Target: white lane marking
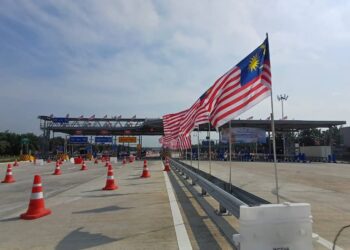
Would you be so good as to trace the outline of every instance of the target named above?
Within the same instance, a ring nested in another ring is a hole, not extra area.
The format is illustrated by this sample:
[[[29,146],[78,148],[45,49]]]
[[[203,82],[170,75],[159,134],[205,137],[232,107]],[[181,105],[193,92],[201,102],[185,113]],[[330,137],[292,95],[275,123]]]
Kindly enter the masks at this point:
[[[174,191],[169,179],[167,171],[163,171],[164,176],[168,195],[174,224],[177,240],[179,249],[182,250],[188,249],[188,250],[192,249],[192,248],[183,220],[174,192]]]
[[[331,250],[333,249],[333,243],[332,243],[325,239],[314,233],[313,232],[312,237],[316,239],[314,240],[328,249]],[[335,250],[343,250],[345,249],[338,247],[340,246],[335,246]]]

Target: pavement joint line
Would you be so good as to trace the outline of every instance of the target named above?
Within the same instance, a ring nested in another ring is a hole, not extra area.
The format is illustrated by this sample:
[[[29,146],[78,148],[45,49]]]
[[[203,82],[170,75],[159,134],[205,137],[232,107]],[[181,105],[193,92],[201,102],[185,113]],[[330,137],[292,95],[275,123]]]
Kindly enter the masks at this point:
[[[333,243],[332,243],[329,241],[314,233],[313,232],[312,237],[315,237],[316,239],[315,241],[320,244],[327,248],[327,249],[332,250],[333,248]],[[335,250],[343,250],[345,249],[338,247],[340,246],[335,246]]]
[[[182,216],[176,199],[172,185],[168,176],[168,173],[165,171],[163,171],[164,179],[165,177],[165,182],[170,204],[173,220],[175,230],[179,249],[182,250],[190,250],[193,248],[192,247]]]

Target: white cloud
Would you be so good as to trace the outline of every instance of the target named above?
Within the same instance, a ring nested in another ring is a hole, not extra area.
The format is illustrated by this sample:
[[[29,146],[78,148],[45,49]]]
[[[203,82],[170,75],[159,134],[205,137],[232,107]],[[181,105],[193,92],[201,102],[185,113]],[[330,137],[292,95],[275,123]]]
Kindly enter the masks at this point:
[[[271,51],[273,82],[275,94],[286,93],[290,95],[286,108],[288,117],[308,119],[344,119],[350,121],[346,108],[350,104],[347,98],[330,93],[347,93],[350,89],[346,75],[348,66],[350,34],[348,17],[350,6],[348,2],[310,1],[193,1],[189,4],[185,1],[122,1],[4,1],[0,10],[0,34],[2,38],[0,45],[0,84],[1,88],[0,115],[8,120],[0,125],[0,129],[7,129],[13,125],[16,130],[33,130],[37,128],[36,115],[53,113],[116,114],[160,117],[163,113],[179,111],[189,106],[222,74],[237,63],[264,40],[265,32],[269,32]],[[270,112],[268,100],[241,117],[266,118]],[[30,128],[25,124],[17,124],[12,114],[14,109],[19,115],[31,116]],[[10,112],[4,105],[4,100],[16,100]],[[277,102],[275,112],[281,112]]]

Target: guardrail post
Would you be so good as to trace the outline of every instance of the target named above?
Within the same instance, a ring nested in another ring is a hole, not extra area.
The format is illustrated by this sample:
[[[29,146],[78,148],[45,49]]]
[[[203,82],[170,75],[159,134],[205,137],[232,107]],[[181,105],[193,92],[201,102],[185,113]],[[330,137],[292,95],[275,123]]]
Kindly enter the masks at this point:
[[[228,213],[227,209],[226,208],[221,205],[223,204],[219,204],[219,210],[217,211],[217,215],[224,216],[222,215],[227,215]]]
[[[195,186],[196,184],[194,179],[192,179],[192,186]]]

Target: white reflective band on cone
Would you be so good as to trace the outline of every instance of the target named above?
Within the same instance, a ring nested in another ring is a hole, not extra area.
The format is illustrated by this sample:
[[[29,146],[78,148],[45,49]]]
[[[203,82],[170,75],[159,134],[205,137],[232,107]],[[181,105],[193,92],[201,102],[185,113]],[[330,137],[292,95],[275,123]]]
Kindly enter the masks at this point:
[[[12,172],[8,172],[7,175],[12,175]]]
[[[107,176],[107,179],[114,179],[114,176]]]
[[[33,187],[38,187],[43,185],[40,183],[38,184],[33,184]]]
[[[32,193],[31,196],[31,200],[42,199],[43,199],[43,193],[41,192],[37,192],[39,193]]]

